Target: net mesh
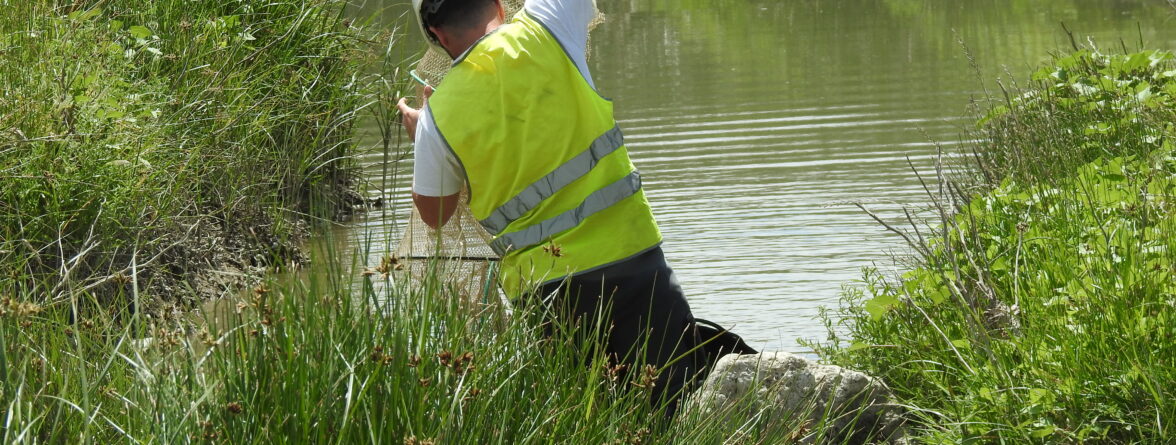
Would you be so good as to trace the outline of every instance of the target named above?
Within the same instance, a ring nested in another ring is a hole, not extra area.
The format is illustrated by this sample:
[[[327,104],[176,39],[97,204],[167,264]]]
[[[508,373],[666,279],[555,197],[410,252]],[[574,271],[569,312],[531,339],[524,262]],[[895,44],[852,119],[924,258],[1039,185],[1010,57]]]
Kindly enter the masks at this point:
[[[504,301],[494,276],[494,266],[499,258],[489,246],[492,236],[482,228],[470,211],[468,205],[468,190],[462,190],[456,212],[444,226],[436,230],[429,227],[422,219],[415,206],[396,249],[395,254],[410,278],[420,281],[429,276],[441,277],[445,285],[469,302],[476,305],[492,304]],[[415,68],[416,74],[430,85],[438,85],[451,67],[452,58],[430,46]],[[509,20],[522,9],[525,0],[502,0],[506,16]],[[593,29],[604,21],[604,17],[598,10],[588,29]]]
[[[426,224],[415,206],[395,251],[394,256],[403,267],[401,271],[419,282],[429,276],[440,277],[447,289],[473,304],[483,304],[498,301],[501,297],[494,283],[494,263],[499,257],[489,246],[492,237],[481,227],[468,208],[468,193],[462,190],[456,212],[445,225],[438,229],[433,229]]]

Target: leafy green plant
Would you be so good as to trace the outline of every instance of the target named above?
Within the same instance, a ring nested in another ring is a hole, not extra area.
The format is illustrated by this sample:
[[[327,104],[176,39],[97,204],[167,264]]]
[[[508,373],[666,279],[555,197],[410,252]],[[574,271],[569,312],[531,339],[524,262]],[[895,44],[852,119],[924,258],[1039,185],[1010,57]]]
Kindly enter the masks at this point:
[[[1176,297],[1174,250],[1176,246],[1176,120],[1172,55],[1160,51],[1111,56],[1083,49],[1034,74],[1037,84],[980,120],[986,136],[975,149],[976,178],[941,179],[935,207],[936,225],[914,226],[908,237],[917,255],[912,269],[894,277],[867,269],[863,287],[846,289],[841,316],[849,340],[831,331],[829,344],[815,346],[828,360],[878,374],[923,416],[923,439],[934,442],[1095,442],[1164,443],[1169,440],[1176,409],[1169,383],[1176,378],[1171,364],[1176,357],[1176,331],[1170,321]]]
[[[977,161],[990,180],[1010,179],[1024,183],[1033,183],[1039,179],[1065,177],[1076,168],[1098,158],[1147,154],[1163,143],[1163,139],[1174,131],[1170,112],[1176,105],[1176,66],[1173,54],[1165,51],[1149,51],[1126,54],[1108,54],[1092,49],[1078,49],[1072,54],[1056,57],[1052,65],[1040,69],[1031,76],[1033,86],[1021,95],[993,108],[978,120],[982,137],[989,141],[978,153]]]

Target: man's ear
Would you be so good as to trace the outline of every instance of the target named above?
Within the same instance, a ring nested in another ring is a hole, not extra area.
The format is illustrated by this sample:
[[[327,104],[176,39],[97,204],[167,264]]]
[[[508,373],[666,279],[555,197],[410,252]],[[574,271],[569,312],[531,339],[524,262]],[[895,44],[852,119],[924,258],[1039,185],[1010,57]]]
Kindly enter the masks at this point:
[[[504,7],[501,0],[495,0],[497,7],[497,12],[499,20],[505,23],[506,21],[505,12]]]
[[[440,28],[433,26],[429,26],[428,28],[431,33],[436,37],[440,45],[448,51],[449,47],[453,40],[449,34]]]

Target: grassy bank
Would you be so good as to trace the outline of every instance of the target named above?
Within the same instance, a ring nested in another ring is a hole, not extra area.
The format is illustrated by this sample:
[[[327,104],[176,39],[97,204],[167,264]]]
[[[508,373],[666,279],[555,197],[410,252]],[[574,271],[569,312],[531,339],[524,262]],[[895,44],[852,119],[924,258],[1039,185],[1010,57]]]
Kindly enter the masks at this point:
[[[1176,65],[1168,52],[1113,54],[1084,49],[1055,58],[1020,91],[1014,91],[979,119],[978,141],[962,175],[923,178],[937,206],[929,212],[930,223],[917,223],[904,231],[914,250],[911,269],[898,276],[867,270],[864,286],[846,291],[841,315],[847,337],[834,336],[818,350],[828,361],[865,370],[883,378],[918,413],[922,437],[932,443],[1168,443],[1176,437],[1176,365],[1176,191]]]
[[[133,323],[94,318],[78,326],[5,302],[0,324],[0,441],[7,443],[75,442],[88,443],[402,443],[406,444],[563,443],[786,443],[822,432],[823,426],[796,419],[736,411],[739,405],[709,414],[693,411],[666,426],[661,412],[648,401],[658,376],[641,367],[626,371],[611,365],[598,350],[569,336],[542,337],[533,318],[519,310],[508,318],[499,307],[475,308],[461,305],[450,289],[435,281],[408,288],[392,270],[339,265],[317,264],[304,280],[260,286],[246,297],[204,315],[210,320],[198,331],[133,322],[142,315],[123,312]],[[592,326],[578,332],[591,338]]]
[[[96,300],[103,309],[131,304],[130,294],[140,292],[147,301],[176,302],[219,286],[206,272],[217,269],[239,274],[299,257],[291,242],[301,233],[297,221],[330,216],[347,205],[349,139],[355,111],[367,99],[355,78],[357,61],[371,51],[357,40],[360,33],[344,22],[342,1],[103,1],[5,2],[0,8],[0,226],[0,290],[6,297],[54,310],[77,305],[79,298]]]
[[[212,270],[243,272],[297,258],[287,242],[299,232],[295,221],[328,217],[350,203],[340,201],[338,189],[347,186],[347,158],[356,110],[370,108],[383,131],[395,130],[387,101],[368,89],[356,64],[378,50],[343,18],[344,1],[109,1],[7,3],[0,12],[0,274],[0,443],[667,443],[720,443],[732,437],[746,443],[779,443],[822,433],[822,426],[749,413],[685,414],[669,426],[648,398],[657,376],[640,366],[623,373],[589,345],[568,337],[542,338],[533,319],[520,311],[508,319],[498,307],[475,311],[458,304],[453,290],[434,280],[410,288],[394,279],[392,261],[383,265],[339,264],[332,252],[302,276],[257,286],[243,298],[224,300],[207,312],[144,311],[202,294],[200,277]]]

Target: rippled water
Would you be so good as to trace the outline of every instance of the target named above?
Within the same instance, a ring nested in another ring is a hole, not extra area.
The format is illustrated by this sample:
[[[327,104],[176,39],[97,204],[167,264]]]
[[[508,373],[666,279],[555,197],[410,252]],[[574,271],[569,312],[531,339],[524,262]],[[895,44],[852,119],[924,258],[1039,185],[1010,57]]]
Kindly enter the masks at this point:
[[[835,1],[723,0],[597,0],[608,20],[594,32],[590,64],[599,89],[616,103],[617,115],[665,236],[664,248],[698,316],[731,326],[757,348],[801,351],[796,338],[823,338],[826,330],[816,318],[820,306],[836,307],[842,286],[856,282],[865,266],[895,269],[888,253],[906,251],[901,239],[887,232],[851,203],[862,203],[889,220],[899,221],[903,206],[919,207],[929,201],[907,161],[931,176],[938,145],[950,149],[958,144],[970,100],[996,90],[995,77],[1022,81],[1052,51],[1067,49],[1070,40],[1058,22],[1109,47],[1150,48],[1176,49],[1176,10],[1162,1],[1027,1],[853,0]],[[384,181],[383,153],[374,150],[362,160],[376,187],[370,193],[385,195],[396,211],[375,212],[353,221],[340,238],[372,242],[374,258],[398,239],[399,221],[408,207],[407,182],[410,162],[391,169],[401,177]],[[390,27],[397,23],[398,11],[385,13]],[[969,53],[981,72],[970,67]]]

